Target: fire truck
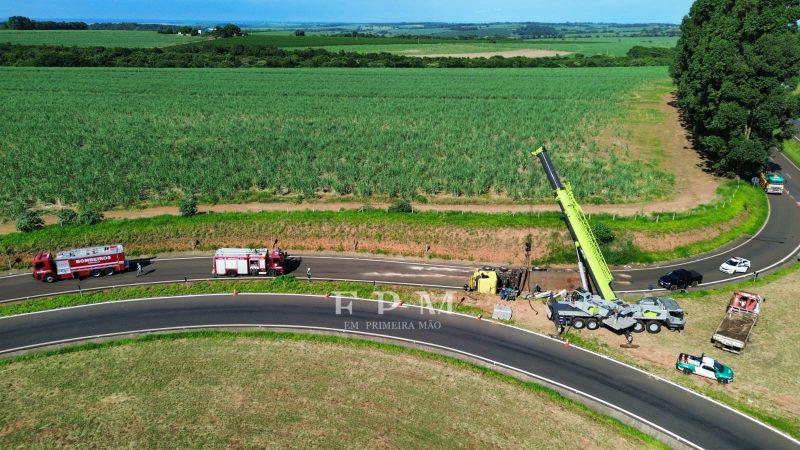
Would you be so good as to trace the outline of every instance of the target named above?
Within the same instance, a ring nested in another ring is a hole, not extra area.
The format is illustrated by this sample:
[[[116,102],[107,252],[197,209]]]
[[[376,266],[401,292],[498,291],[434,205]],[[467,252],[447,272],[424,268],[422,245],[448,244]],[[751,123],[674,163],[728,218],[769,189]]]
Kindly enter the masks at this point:
[[[129,264],[125,257],[123,245],[118,244],[75,249],[59,252],[54,255],[49,252],[40,252],[35,255],[33,262],[33,275],[34,279],[50,283],[60,280],[90,277],[110,276],[128,269]]]
[[[285,266],[287,255],[284,251],[279,248],[274,250],[264,249],[223,248],[217,250],[214,256],[213,261],[212,274],[215,276],[277,276],[285,274]]]

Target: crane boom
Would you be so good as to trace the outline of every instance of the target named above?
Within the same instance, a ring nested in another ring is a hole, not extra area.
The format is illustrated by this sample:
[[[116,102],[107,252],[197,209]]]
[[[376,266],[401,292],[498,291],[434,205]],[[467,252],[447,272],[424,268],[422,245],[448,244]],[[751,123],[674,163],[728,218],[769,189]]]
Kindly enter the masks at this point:
[[[569,184],[561,181],[545,148],[541,147],[533,152],[533,156],[538,157],[545,171],[556,198],[564,215],[565,221],[576,246],[582,279],[585,288],[589,289],[583,267],[588,267],[588,274],[594,287],[594,291],[604,299],[609,301],[618,299],[610,285],[613,280],[613,276],[607,264],[589,223],[579,204],[576,200]]]

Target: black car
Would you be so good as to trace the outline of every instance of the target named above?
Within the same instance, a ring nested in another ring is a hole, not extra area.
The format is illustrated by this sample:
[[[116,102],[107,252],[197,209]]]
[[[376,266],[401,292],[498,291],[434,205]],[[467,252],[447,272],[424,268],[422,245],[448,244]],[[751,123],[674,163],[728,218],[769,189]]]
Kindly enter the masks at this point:
[[[699,273],[693,270],[679,269],[670,272],[659,279],[659,285],[664,288],[670,290],[685,289],[691,286],[693,287],[702,283],[703,276]]]

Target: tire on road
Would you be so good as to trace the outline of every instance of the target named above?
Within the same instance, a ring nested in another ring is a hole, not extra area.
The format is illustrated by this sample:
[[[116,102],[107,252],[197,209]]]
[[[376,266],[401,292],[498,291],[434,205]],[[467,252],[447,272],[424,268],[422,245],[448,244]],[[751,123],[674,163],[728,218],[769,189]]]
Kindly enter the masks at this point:
[[[104,269],[103,270],[102,274],[105,276],[113,276],[115,273],[115,269],[112,267],[108,267]]]

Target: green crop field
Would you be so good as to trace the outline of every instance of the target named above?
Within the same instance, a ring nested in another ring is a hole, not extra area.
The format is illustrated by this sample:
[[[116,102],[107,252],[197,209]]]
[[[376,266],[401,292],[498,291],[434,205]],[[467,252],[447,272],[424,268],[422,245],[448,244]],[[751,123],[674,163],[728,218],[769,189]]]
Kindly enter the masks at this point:
[[[7,43],[29,45],[57,45],[87,47],[97,46],[110,47],[126,47],[130,48],[161,47],[192,42],[202,39],[197,37],[160,34],[154,31],[93,30],[33,30],[29,31],[11,30],[0,30],[0,43]]]
[[[244,190],[276,194],[382,196],[443,195],[493,198],[498,195],[517,200],[547,198],[549,191],[540,167],[529,152],[546,142],[562,174],[574,184],[577,195],[585,201],[608,202],[633,201],[661,196],[672,184],[671,176],[653,166],[595,143],[594,137],[623,112],[623,105],[636,89],[666,80],[666,68],[542,69],[312,69],[308,70],[254,69],[138,69],[84,68],[78,69],[0,68],[0,163],[6,175],[0,179],[0,201],[22,199],[44,203],[74,203],[91,201],[107,207],[131,205],[150,200],[169,201],[190,190],[211,201],[231,200]]]
[[[605,38],[571,39],[557,40],[533,40],[523,41],[528,44],[544,50],[553,50],[566,51],[588,55],[597,55],[624,56],[633,46],[672,48],[677,45],[678,37],[607,37]]]
[[[306,36],[296,36],[292,34],[284,33],[264,32],[266,33],[256,33],[245,36],[212,40],[201,45],[230,47],[235,45],[252,46],[273,46],[283,48],[315,48],[333,46],[344,46],[348,47],[375,45],[408,45],[420,42],[434,43],[457,42],[457,40],[447,39],[422,38],[378,37],[351,37],[310,34]],[[356,51],[354,48],[349,51]]]
[[[359,38],[317,35],[297,36],[272,32],[251,34],[247,36],[207,42],[198,45],[228,46],[239,45],[249,46],[258,45],[268,45],[287,49],[302,48],[322,48],[332,51],[343,51],[365,53],[385,52],[414,55],[430,55],[509,51],[522,49],[563,51],[591,55],[625,56],[632,47],[637,46],[673,48],[677,42],[676,37],[630,37],[576,38],[557,40],[518,40],[510,39],[488,40],[463,40],[440,38],[363,37]]]
[[[336,46],[322,46],[329,51],[355,51],[363,53],[386,52],[413,55],[438,55],[489,52],[498,52],[524,49],[560,51],[583,54],[589,56],[594,55],[625,56],[632,47],[638,46],[672,48],[677,44],[677,38],[646,37],[642,38],[634,38],[623,37],[619,38],[570,39],[560,40],[500,40],[496,41],[476,40],[441,42],[420,40],[419,42],[413,41],[402,44],[365,44],[354,47]]]

